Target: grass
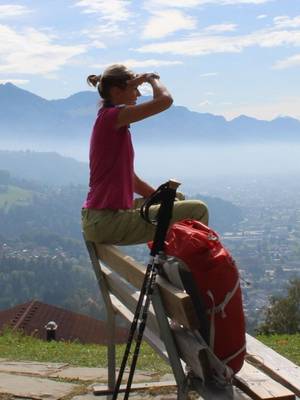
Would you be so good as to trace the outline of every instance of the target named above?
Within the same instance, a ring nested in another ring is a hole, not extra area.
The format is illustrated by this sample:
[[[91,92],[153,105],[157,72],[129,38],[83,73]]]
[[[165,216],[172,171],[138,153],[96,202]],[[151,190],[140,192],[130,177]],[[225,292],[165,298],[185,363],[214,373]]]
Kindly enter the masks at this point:
[[[0,208],[6,207],[4,208],[7,210],[13,205],[25,205],[29,204],[32,198],[32,192],[28,190],[26,190],[13,186],[7,186],[7,190],[4,192],[0,192]]]
[[[105,346],[90,344],[81,344],[77,342],[54,342],[56,341],[46,342],[30,336],[26,336],[19,332],[15,332],[6,328],[0,337],[0,357],[16,361],[26,361],[24,360],[43,362],[48,362],[67,363],[73,366],[92,367],[107,367],[107,347]],[[141,347],[140,354],[137,365],[137,369],[154,372],[161,374],[165,374],[171,372],[169,365],[162,360],[145,342]],[[125,345],[116,345],[116,352],[117,364],[120,365],[125,347]]]
[[[93,367],[107,367],[107,350],[106,346],[90,344],[81,344],[77,342],[54,342],[46,342],[30,336],[26,336],[21,333],[7,329],[2,332],[0,339],[0,357],[16,361],[28,361],[67,363],[72,366]],[[296,364],[300,366],[300,334],[294,335],[274,335],[266,336],[261,335],[256,338]],[[146,343],[142,343],[140,354],[138,361],[137,368],[141,370],[155,372],[159,374],[171,373],[169,365],[162,360]],[[120,365],[124,350],[125,345],[117,345],[116,348],[118,365]]]
[[[300,333],[296,334],[290,335],[261,335],[256,338],[283,356],[295,363],[296,365],[300,366]]]

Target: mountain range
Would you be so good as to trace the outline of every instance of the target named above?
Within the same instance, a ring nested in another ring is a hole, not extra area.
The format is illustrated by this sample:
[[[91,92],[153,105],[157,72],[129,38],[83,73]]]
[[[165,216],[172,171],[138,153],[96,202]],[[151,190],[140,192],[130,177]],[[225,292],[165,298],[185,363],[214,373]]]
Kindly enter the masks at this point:
[[[57,147],[61,143],[86,143],[89,138],[93,122],[99,106],[99,97],[96,92],[88,91],[79,92],[65,99],[47,100],[30,92],[20,88],[10,83],[0,84],[0,124],[1,140],[12,140],[22,143],[36,141],[42,143],[50,143],[57,142]],[[155,144],[170,143],[174,144],[201,143],[223,144],[228,143],[243,143],[248,142],[252,143],[273,141],[292,142],[300,142],[300,120],[289,117],[279,117],[271,121],[260,120],[242,115],[228,122],[224,117],[206,113],[200,113],[191,111],[185,107],[173,105],[168,111],[133,125],[134,139],[136,144],[150,143]]]

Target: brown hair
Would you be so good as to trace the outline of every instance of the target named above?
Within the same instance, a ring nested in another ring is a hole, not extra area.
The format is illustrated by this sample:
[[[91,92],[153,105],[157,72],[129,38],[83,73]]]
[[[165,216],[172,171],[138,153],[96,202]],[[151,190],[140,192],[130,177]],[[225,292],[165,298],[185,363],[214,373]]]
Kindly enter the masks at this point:
[[[135,75],[133,72],[123,65],[119,64],[115,64],[110,66],[105,69],[102,75],[88,75],[87,80],[88,84],[97,87],[100,96],[103,100],[104,104],[105,105],[110,103],[110,89],[115,86],[121,88],[125,88],[128,80],[132,79]]]

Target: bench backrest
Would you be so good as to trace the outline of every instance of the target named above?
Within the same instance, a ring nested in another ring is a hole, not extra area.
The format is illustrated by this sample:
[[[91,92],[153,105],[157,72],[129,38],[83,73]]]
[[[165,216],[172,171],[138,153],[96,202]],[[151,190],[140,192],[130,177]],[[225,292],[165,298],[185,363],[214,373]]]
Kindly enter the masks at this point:
[[[117,247],[109,245],[96,244],[96,249],[100,262],[104,263],[111,271],[104,268],[103,271],[107,277],[107,283],[111,292],[119,297],[121,296],[121,290],[120,276],[127,282],[131,284],[134,289],[140,290],[143,282],[146,267],[139,263],[129,256],[122,253]],[[165,309],[169,317],[185,327],[192,330],[199,328],[199,321],[197,316],[191,299],[189,295],[183,291],[175,287],[161,277],[158,277],[157,280]],[[123,289],[125,290],[126,283],[123,283]],[[125,304],[131,301],[128,297]]]

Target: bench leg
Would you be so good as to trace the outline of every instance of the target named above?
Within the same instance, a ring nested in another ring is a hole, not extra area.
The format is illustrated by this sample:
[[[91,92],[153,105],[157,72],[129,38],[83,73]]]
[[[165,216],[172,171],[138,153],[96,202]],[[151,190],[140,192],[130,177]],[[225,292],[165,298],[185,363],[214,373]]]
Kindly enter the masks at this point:
[[[112,304],[110,297],[109,291],[107,287],[105,279],[102,272],[100,263],[98,259],[97,254],[93,242],[85,241],[90,258],[97,280],[100,291],[102,295],[106,310],[107,326],[109,335],[108,342],[107,350],[108,366],[108,389],[113,390],[115,386],[116,378],[116,360],[115,337],[116,326],[115,321],[115,311]],[[109,399],[112,396],[108,396]]]
[[[161,337],[165,345],[168,355],[171,366],[177,385],[177,400],[187,400],[189,388],[187,376],[185,375],[181,360],[179,356],[172,332],[170,328],[168,319],[165,312],[159,291],[158,287],[156,284],[152,296],[152,302],[157,319],[160,331]]]

